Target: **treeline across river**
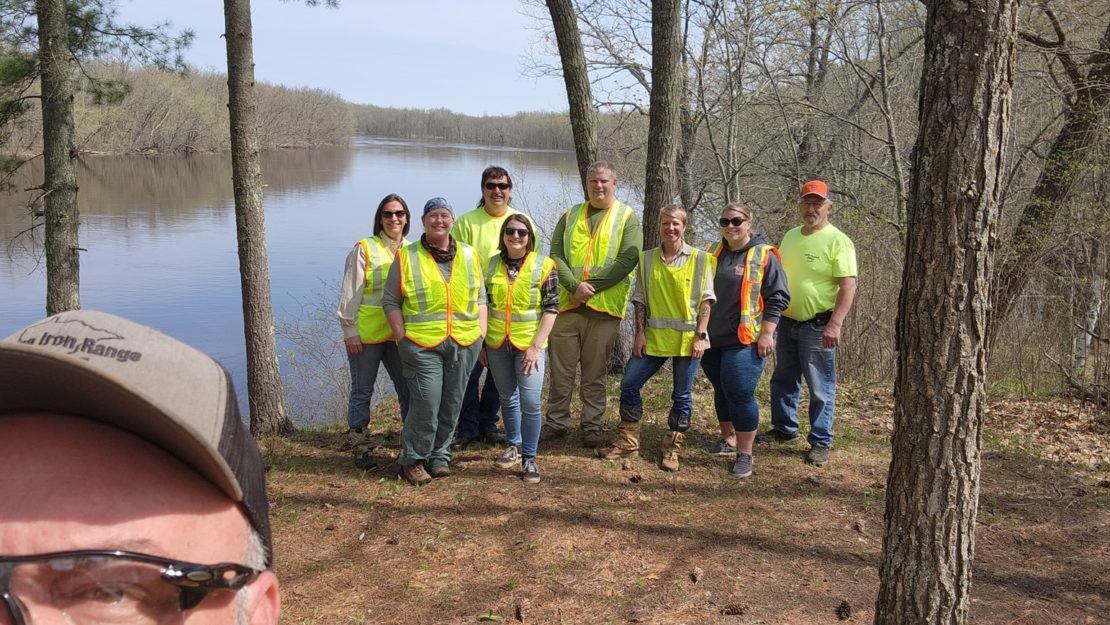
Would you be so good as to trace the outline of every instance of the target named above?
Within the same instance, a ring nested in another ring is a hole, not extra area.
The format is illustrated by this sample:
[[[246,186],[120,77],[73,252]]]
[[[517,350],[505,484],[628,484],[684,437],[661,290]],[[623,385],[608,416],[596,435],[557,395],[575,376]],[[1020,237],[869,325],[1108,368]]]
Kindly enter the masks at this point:
[[[75,102],[76,145],[84,153],[141,154],[173,154],[228,151],[229,147],[227,75],[210,71],[169,72],[150,67],[137,68],[94,61],[84,69],[99,82],[99,87],[86,77]],[[473,117],[442,110],[397,109],[349,103],[330,91],[287,87],[260,82],[257,87],[262,148],[305,147],[346,144],[355,135],[554,150],[574,150],[567,113],[524,113],[500,117]],[[7,153],[32,154],[42,149],[41,112],[35,107],[0,135],[0,149]]]

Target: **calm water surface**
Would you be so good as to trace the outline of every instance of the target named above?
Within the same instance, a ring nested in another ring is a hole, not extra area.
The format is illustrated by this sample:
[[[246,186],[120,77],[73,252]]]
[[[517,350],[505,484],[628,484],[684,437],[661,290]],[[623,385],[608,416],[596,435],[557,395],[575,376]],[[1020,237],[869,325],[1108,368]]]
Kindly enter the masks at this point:
[[[279,329],[283,376],[336,366],[315,352],[338,346],[341,336],[333,315],[344,258],[356,240],[370,233],[372,215],[380,198],[393,191],[405,197],[415,217],[410,239],[420,236],[419,210],[428,198],[441,194],[451,202],[457,215],[474,207],[480,198],[480,172],[491,163],[508,168],[515,181],[513,207],[530,214],[546,232],[580,190],[573,153],[517,150],[363,139],[348,147],[270,152],[264,155],[265,211],[275,321]],[[218,358],[232,373],[245,410],[246,372],[230,160],[227,154],[183,157],[88,157],[81,160],[79,171],[81,223],[81,306],[108,311],[153,326]],[[45,315],[45,273],[40,250],[25,236],[14,238],[30,224],[19,196],[0,196],[0,336],[7,336]],[[290,409],[303,422],[337,416],[307,415],[303,396]],[[34,186],[42,173],[30,167],[20,183],[23,188]],[[343,394],[323,380],[318,390],[325,395]]]

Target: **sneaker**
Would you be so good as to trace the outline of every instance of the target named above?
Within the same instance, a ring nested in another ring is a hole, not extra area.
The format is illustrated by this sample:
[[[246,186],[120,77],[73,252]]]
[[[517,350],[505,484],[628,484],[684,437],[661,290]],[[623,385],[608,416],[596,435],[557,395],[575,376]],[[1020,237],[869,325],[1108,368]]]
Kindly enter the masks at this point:
[[[435,478],[436,479],[449,477],[452,473],[452,472],[448,465],[434,465],[426,469],[431,478]]]
[[[722,457],[733,457],[737,452],[736,447],[727,443],[725,440],[721,439],[711,446],[706,449],[711,456]]]
[[[487,443],[495,445],[505,444],[506,438],[504,434],[496,429],[489,432],[484,432],[479,435],[480,440]]]
[[[544,424],[541,429],[540,441],[545,442],[566,437],[569,432],[567,428],[552,426],[548,424]]]
[[[603,430],[584,430],[582,436],[583,446],[587,448],[597,448],[601,447],[609,442],[609,438]]]
[[[782,444],[791,442],[799,438],[798,432],[786,433],[776,429],[770,429],[763,433],[757,435],[755,441],[760,444],[773,443],[777,443]]]
[[[425,469],[423,462],[418,461],[408,465],[402,465],[401,470],[402,475],[406,481],[415,486],[420,486],[431,482],[432,478]]]
[[[495,461],[495,465],[499,468],[504,469],[512,469],[521,464],[521,448],[517,445],[507,445],[501,454]]]
[[[540,483],[540,471],[535,458],[524,458],[522,466],[522,480],[526,483]]]
[[[752,454],[741,453],[737,453],[734,463],[730,470],[730,476],[737,478],[745,478],[753,474],[753,470],[754,460]]]
[[[830,447],[815,446],[811,446],[805,457],[806,462],[815,466],[821,467],[828,463],[830,456]]]
[[[356,468],[366,472],[374,471],[382,467],[369,451],[360,454],[356,455],[354,461]]]

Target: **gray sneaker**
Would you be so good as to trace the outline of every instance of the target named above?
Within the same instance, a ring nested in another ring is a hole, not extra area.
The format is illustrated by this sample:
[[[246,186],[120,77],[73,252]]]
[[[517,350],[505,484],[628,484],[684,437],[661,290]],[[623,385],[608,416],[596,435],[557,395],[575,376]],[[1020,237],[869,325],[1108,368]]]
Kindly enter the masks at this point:
[[[498,468],[505,469],[511,469],[520,465],[522,460],[520,446],[516,445],[507,445],[500,456],[495,460],[495,464]]]
[[[522,466],[522,480],[526,483],[540,483],[540,471],[535,458],[524,458]]]
[[[737,452],[735,446],[728,444],[725,440],[721,439],[714,444],[707,448],[707,452],[712,456],[719,457],[733,457]]]
[[[770,429],[763,433],[759,434],[755,437],[755,441],[760,444],[773,443],[777,443],[782,444],[791,442],[797,440],[799,436],[798,432],[786,433],[776,429]]]
[[[741,453],[737,453],[734,463],[730,470],[730,476],[736,478],[745,478],[751,476],[753,472],[754,460],[752,454]]]
[[[828,463],[830,456],[830,447],[815,446],[811,446],[805,457],[805,461],[818,467],[821,467]]]

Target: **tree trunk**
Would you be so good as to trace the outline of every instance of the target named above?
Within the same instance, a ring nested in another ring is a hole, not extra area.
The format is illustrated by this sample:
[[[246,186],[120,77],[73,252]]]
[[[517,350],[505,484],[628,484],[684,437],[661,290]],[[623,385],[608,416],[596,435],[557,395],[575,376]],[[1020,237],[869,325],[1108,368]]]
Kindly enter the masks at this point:
[[[276,349],[265,233],[255,88],[250,0],[225,0],[225,37],[227,49],[230,128],[234,193],[247,357],[250,428],[253,435],[292,433],[294,428],[286,415]]]
[[[1078,374],[1086,368],[1088,353],[1101,316],[1105,283],[1101,245],[1097,238],[1092,238],[1084,248],[1084,270],[1088,277],[1085,288],[1080,291],[1085,295],[1084,310],[1075,335],[1073,365]]]
[[[972,3],[954,0],[936,0],[928,4],[920,118],[908,212],[906,253],[897,324],[898,367],[896,377],[893,438],[886,507],[886,522],[875,623],[886,625],[909,623],[960,624],[967,622],[979,487],[981,427],[984,404],[990,282],[1012,90],[1012,67],[1017,13],[1015,0],[982,0]]]
[[[658,217],[660,209],[674,201],[677,177],[676,163],[680,139],[680,122],[683,79],[681,71],[681,57],[683,46],[681,35],[680,4],[678,0],[652,0],[652,80],[651,84],[644,209],[643,214],[644,250],[659,246]]]
[[[1086,76],[1077,82],[1073,103],[1066,114],[1066,120],[1049,151],[1037,182],[1023,211],[1009,246],[1009,252],[1001,264],[992,297],[997,329],[1006,320],[1029,280],[1031,266],[1038,266],[1044,255],[1057,249],[1054,240],[1045,238],[1044,234],[1055,220],[1079,175],[1094,164],[1088,160],[1091,150],[1107,132],[1103,121],[1110,110],[1110,23],[1100,39],[1099,49],[1087,62],[1088,68]],[[991,341],[998,337],[993,332]]]
[[[48,315],[79,308],[79,246],[78,237],[79,215],[77,199],[78,186],[74,161],[76,154],[74,131],[73,100],[76,89],[73,62],[67,39],[68,30],[65,3],[61,0],[36,0],[36,9],[39,28],[39,67],[41,80],[44,171],[43,189],[47,280],[46,310]]]
[[[596,122],[596,112],[594,108],[584,52],[575,12],[571,0],[547,0],[559,50],[564,80],[568,97],[569,112],[578,166],[585,199],[589,196],[586,186],[587,169],[598,157]]]

